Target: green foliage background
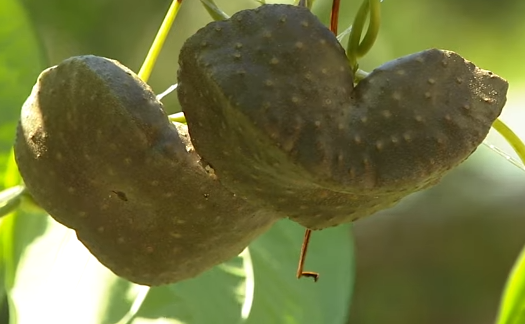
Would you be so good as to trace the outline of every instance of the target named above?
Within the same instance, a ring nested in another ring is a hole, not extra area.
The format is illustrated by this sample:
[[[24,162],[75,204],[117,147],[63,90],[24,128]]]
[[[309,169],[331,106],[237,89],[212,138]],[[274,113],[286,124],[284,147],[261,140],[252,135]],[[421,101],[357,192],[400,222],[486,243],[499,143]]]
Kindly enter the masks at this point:
[[[293,278],[303,230],[284,220],[250,247],[251,262],[244,255],[193,280],[148,291],[114,276],[97,262],[75,239],[74,234],[37,210],[27,208],[0,221],[0,275],[7,279],[0,282],[0,298],[9,290],[12,323],[146,323],[154,322],[158,317],[166,317],[165,323],[241,323],[242,307],[251,275],[247,265],[252,264],[255,293],[251,316],[244,323],[344,323],[350,308],[349,323],[493,323],[507,275],[525,241],[525,174],[485,147],[481,147],[476,154],[436,187],[408,198],[397,207],[356,223],[354,229],[357,252],[357,285],[351,305],[349,296],[353,286],[353,248],[348,226],[315,233],[307,267],[323,273],[319,284]],[[8,159],[20,108],[41,70],[73,55],[92,54],[114,58],[137,72],[171,0],[105,0],[81,1],[58,0],[0,0],[0,188],[17,183],[16,167]],[[497,1],[449,0],[437,1],[386,0],[383,4],[383,23],[378,41],[372,51],[360,64],[363,69],[370,70],[388,60],[430,47],[450,49],[506,78],[511,84],[508,103],[502,118],[525,139],[525,80],[522,67],[525,44],[521,39],[525,31],[525,2],[516,0]],[[183,41],[211,19],[198,1],[186,0],[150,81],[155,91],[160,92],[176,81],[178,51]],[[360,1],[342,0],[340,30],[348,26]],[[252,0],[216,1],[228,14],[258,5]],[[318,0],[315,9],[324,22],[328,20],[330,1]],[[169,95],[164,102],[169,113],[179,111],[176,95]],[[488,139],[512,154],[502,140],[492,134]],[[145,295],[142,307],[136,311],[131,305]]]

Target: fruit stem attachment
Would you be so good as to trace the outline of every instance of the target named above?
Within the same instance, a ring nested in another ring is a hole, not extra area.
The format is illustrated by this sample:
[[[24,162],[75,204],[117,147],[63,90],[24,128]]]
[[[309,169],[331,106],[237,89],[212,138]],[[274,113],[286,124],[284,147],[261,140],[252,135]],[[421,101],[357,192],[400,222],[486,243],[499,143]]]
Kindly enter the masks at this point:
[[[497,132],[503,136],[505,140],[509,143],[525,166],[525,145],[515,133],[502,121],[498,117],[495,121],[492,126]]]
[[[309,242],[311,234],[312,231],[310,229],[306,229],[303,241],[299,260],[297,272],[297,278],[299,279],[302,277],[310,277],[314,279],[314,282],[317,282],[319,278],[319,273],[315,272],[305,271],[303,270],[307,252]]]
[[[357,59],[364,56],[372,47],[377,37],[379,31],[381,14],[380,16],[380,0],[364,0],[355,17],[350,34],[347,47],[347,54],[350,64],[354,71],[358,69]],[[361,40],[362,32],[367,19],[369,15],[369,22],[367,32],[362,41]]]
[[[173,0],[173,1],[160,27],[144,62],[138,74],[139,77],[145,82],[147,82],[150,76],[154,66],[162,48],[173,23],[178,13],[181,4],[183,0]]]

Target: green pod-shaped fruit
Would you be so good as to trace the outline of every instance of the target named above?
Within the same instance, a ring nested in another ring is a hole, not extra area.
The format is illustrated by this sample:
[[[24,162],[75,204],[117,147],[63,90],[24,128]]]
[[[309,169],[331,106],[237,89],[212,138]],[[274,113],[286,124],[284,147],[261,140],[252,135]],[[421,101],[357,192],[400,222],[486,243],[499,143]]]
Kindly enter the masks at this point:
[[[408,194],[434,184],[449,170],[465,160],[484,139],[506,100],[507,82],[487,71],[480,69],[453,52],[432,49],[404,57],[381,66],[355,87],[353,74],[344,51],[333,34],[306,8],[284,5],[264,5],[256,9],[241,11],[225,21],[210,23],[186,41],[179,57],[179,98],[187,120],[193,144],[203,159],[213,167],[221,182],[235,193],[260,205],[286,215],[310,228],[323,228],[354,220],[391,205]]]
[[[224,188],[216,179],[212,170],[203,167],[190,142],[186,126],[171,124],[151,89],[131,71],[115,61],[95,56],[81,56],[71,58],[43,72],[23,108],[15,145],[16,161],[27,188],[37,203],[59,222],[75,230],[79,239],[101,262],[118,275],[140,284],[151,285],[167,284],[190,278],[238,254],[258,235],[265,231],[276,219],[270,214],[254,208]]]

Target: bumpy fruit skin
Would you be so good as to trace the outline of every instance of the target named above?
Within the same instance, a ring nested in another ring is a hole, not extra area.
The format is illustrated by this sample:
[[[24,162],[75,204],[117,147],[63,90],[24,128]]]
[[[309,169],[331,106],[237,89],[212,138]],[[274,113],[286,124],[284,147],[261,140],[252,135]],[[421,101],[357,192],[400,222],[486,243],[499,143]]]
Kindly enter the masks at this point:
[[[453,52],[432,49],[404,57],[381,66],[354,87],[354,79],[344,51],[333,34],[307,9],[288,5],[265,5],[256,9],[241,11],[225,21],[210,23],[186,41],[179,57],[179,98],[187,119],[192,142],[202,158],[214,168],[221,182],[238,195],[290,218],[309,228],[319,229],[355,220],[390,206],[412,192],[431,186],[440,180],[446,172],[466,159],[484,139],[506,100],[507,82],[487,71],[480,69]]]
[[[131,71],[115,61],[95,56],[81,56],[71,58],[43,72],[23,108],[15,145],[16,160],[21,174],[29,191],[40,206],[59,222],[76,230],[78,238],[101,262],[118,275],[140,284],[149,285],[167,284],[190,278],[237,255],[256,237],[270,227],[277,220],[272,214],[256,209],[224,188],[200,163],[200,158],[194,151],[185,126],[171,124],[150,88]]]

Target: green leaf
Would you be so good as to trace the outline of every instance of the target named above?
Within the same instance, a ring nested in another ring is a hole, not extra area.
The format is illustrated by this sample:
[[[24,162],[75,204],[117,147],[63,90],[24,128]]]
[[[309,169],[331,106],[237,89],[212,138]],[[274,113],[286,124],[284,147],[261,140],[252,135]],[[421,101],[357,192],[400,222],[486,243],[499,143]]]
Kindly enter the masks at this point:
[[[274,323],[278,324],[305,323],[345,323],[350,302],[354,280],[354,264],[353,243],[349,226],[341,226],[313,232],[309,247],[305,266],[305,270],[320,272],[320,278],[316,284],[311,278],[303,278],[299,280],[295,278],[299,255],[304,234],[304,228],[293,222],[286,220],[282,220],[250,246],[250,250],[255,273],[255,295],[253,308],[247,323],[254,324]]]
[[[239,261],[220,266],[203,274],[195,279],[164,287],[152,288],[132,324],[145,324],[162,317],[166,323],[186,323],[190,324],[211,323],[283,324],[294,323],[345,323],[354,280],[353,246],[348,225],[316,232],[312,237],[307,264],[308,269],[322,272],[318,284],[306,278],[299,280],[295,278],[297,263],[303,236],[304,228],[288,220],[282,220],[250,245],[249,251],[244,253],[244,272]],[[250,263],[253,267],[254,275],[254,289],[253,304],[250,310],[251,298],[251,284]],[[240,279],[246,278],[245,285]]]
[[[510,275],[504,292],[499,314],[498,317],[497,324],[521,324],[525,323],[525,247],[521,253]]]
[[[16,265],[16,275],[8,290],[12,304],[12,315],[16,315],[16,323],[21,324],[42,322],[59,324],[74,323],[82,324],[103,323],[146,323],[146,319],[171,318],[163,323],[210,323],[211,318],[223,318],[229,323],[235,323],[234,319],[239,318],[244,295],[242,288],[244,284],[243,265],[239,258],[211,270],[196,279],[169,286],[152,288],[136,285],[118,277],[98,262],[76,238],[75,232],[59,224],[43,213],[33,213],[24,211],[10,216],[13,243],[12,264]],[[140,310],[137,318],[132,321],[137,310],[132,307],[138,297]],[[147,297],[142,306],[140,298],[147,293]]]
[[[98,262],[77,239],[73,231],[62,226],[43,213],[28,212],[24,210],[8,217],[9,225],[1,228],[0,236],[12,238],[10,263],[17,273],[7,290],[11,298],[11,313],[17,319],[11,323],[23,324],[39,322],[68,323],[126,323],[141,324],[150,323],[156,319],[163,318],[165,323],[212,323],[218,321],[222,323],[344,323],[349,302],[353,280],[352,247],[348,227],[343,226],[313,233],[307,265],[308,269],[322,272],[318,284],[306,278],[298,280],[294,277],[303,233],[301,227],[289,221],[282,221],[252,244],[250,254],[255,276],[255,292],[251,313],[249,305],[251,286],[250,273],[244,270],[250,268],[250,258],[236,258],[205,273],[194,279],[167,286],[150,288],[136,285],[117,277]],[[5,236],[7,228],[12,232]]]
[[[20,2],[15,0],[1,0],[0,9],[0,49],[0,103],[0,166],[5,166],[14,140],[16,127],[21,107],[25,99],[29,94],[31,89],[44,65],[39,44]],[[0,179],[3,179],[4,168],[0,167]],[[4,188],[0,183],[0,190]]]

